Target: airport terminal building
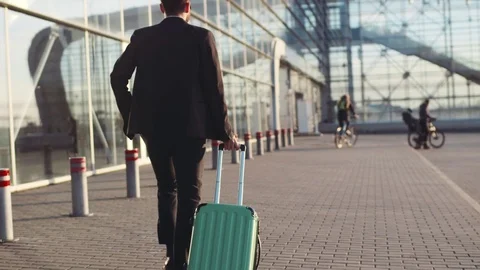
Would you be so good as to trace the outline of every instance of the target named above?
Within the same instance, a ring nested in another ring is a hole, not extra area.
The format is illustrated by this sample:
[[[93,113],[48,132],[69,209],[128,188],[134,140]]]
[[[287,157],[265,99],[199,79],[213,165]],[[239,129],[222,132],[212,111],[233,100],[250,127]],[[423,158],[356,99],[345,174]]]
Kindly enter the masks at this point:
[[[297,133],[316,134],[320,123],[335,122],[335,102],[343,93],[350,93],[362,123],[395,123],[401,121],[400,112],[408,106],[416,110],[422,99],[432,98],[432,112],[442,119],[467,121],[480,118],[480,1],[425,0],[421,1],[394,0],[191,0],[193,11],[191,23],[209,29],[215,34],[223,71],[230,120],[239,135],[290,128]],[[85,156],[91,173],[123,167],[125,147],[138,147],[142,158],[147,158],[144,144],[138,137],[131,143],[122,133],[122,122],[110,85],[109,76],[114,63],[126,46],[135,29],[159,23],[163,18],[159,8],[160,0],[0,0],[0,94],[4,97],[0,100],[0,167],[10,168],[15,186],[42,180],[55,181],[69,176],[68,157],[76,154]]]

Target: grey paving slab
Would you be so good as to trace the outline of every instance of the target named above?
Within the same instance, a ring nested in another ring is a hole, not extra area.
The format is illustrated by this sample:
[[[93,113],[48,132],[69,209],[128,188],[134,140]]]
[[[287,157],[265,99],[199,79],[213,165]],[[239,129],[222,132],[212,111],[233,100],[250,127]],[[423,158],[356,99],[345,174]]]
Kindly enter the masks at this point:
[[[259,212],[263,249],[261,269],[480,269],[480,214],[441,178],[436,171],[405,145],[403,136],[362,136],[354,149],[333,149],[330,135],[322,137],[296,138],[297,146],[247,161],[245,203],[252,206]],[[125,199],[124,173],[115,173],[89,178],[90,209],[95,215],[87,218],[70,218],[70,187],[69,183],[13,194],[13,202],[15,235],[20,238],[18,242],[0,245],[0,269],[161,269],[164,252],[156,243],[156,192],[154,176],[149,166],[142,167],[142,199]],[[444,149],[419,152],[457,183],[468,182],[472,187],[468,192],[480,187],[465,171],[465,162],[457,166],[464,166],[464,170],[452,171],[460,152],[476,151],[473,147],[464,146],[473,135],[458,135],[452,134]],[[223,202],[232,203],[236,202],[237,165],[228,164],[228,155],[226,155],[222,196]],[[214,171],[207,169],[204,176],[203,199],[209,202],[213,196]],[[463,154],[473,161],[468,167],[480,173],[472,164],[480,161],[480,156],[471,154]],[[434,159],[438,157],[450,157],[450,162]]]

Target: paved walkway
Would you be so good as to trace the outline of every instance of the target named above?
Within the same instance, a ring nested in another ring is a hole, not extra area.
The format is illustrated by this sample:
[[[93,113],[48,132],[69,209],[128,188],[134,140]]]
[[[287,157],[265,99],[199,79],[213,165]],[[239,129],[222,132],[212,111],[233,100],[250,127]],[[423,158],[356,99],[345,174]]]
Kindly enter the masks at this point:
[[[480,214],[474,207],[480,198],[480,161],[478,135],[461,135],[449,134],[444,149],[416,152],[406,146],[405,136],[361,136],[355,149],[333,149],[331,136],[297,139],[297,146],[247,162],[245,204],[253,206],[259,213],[263,246],[262,269],[480,269]],[[125,200],[124,173],[116,173],[89,178],[90,208],[95,215],[88,218],[71,218],[67,216],[71,208],[69,183],[13,194],[15,235],[20,238],[18,242],[0,245],[0,269],[160,269],[164,253],[156,243],[156,196],[155,182],[151,169],[147,166],[142,169],[142,199]],[[235,203],[237,183],[237,165],[226,164],[222,193],[224,202]],[[204,176],[203,198],[208,202],[213,196],[214,171],[207,170]]]

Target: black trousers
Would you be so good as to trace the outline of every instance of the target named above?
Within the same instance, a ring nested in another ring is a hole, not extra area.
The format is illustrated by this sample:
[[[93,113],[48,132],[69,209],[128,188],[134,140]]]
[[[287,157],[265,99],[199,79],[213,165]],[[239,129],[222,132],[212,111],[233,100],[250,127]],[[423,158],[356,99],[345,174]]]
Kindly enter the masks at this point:
[[[179,266],[187,262],[192,229],[191,219],[201,199],[201,190],[204,165],[203,161],[205,153],[206,139],[182,138],[168,138],[157,136],[146,136],[146,142],[149,155],[157,179],[158,193],[157,191],[158,203],[158,219],[157,230],[159,243],[167,245],[167,256]]]
[[[420,139],[419,142],[420,144],[425,146],[427,142],[428,134],[428,124],[426,119],[420,119],[419,122]]]

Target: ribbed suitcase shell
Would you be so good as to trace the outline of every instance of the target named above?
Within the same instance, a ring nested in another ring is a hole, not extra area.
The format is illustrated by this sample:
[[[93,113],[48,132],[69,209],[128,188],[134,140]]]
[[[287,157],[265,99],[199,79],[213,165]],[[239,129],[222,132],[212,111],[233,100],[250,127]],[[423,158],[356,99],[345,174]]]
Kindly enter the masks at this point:
[[[203,204],[198,209],[195,218],[188,270],[251,270],[254,266],[258,229],[258,217],[253,209],[245,206],[218,204]]]

